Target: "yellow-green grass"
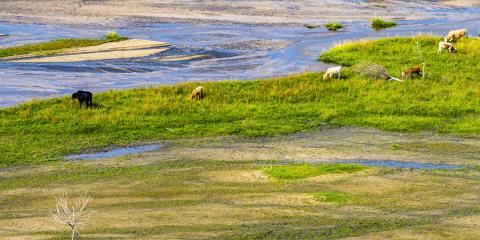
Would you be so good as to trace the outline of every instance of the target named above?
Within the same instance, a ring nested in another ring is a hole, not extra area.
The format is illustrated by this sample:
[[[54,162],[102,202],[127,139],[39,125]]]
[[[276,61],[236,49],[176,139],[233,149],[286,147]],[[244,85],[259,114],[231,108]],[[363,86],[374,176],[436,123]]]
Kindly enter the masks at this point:
[[[427,60],[425,79],[408,80],[403,83],[364,79],[347,68],[341,80],[323,80],[321,73],[308,73],[271,79],[251,81],[231,81],[202,83],[206,93],[205,100],[191,102],[188,97],[192,89],[201,83],[191,83],[120,91],[114,90],[103,93],[94,93],[94,102],[97,106],[92,109],[79,108],[78,102],[72,101],[70,96],[25,103],[16,107],[0,109],[0,166],[37,163],[60,160],[63,155],[102,148],[113,145],[138,143],[144,141],[228,135],[255,137],[292,133],[316,128],[323,125],[373,127],[390,131],[410,132],[427,130],[442,133],[477,135],[480,131],[480,82],[477,77],[480,64],[477,60],[480,54],[480,40],[471,38],[457,43],[458,53],[437,55],[436,50],[437,37],[416,37],[412,38],[397,38],[349,43],[335,47],[321,56],[322,60],[348,66],[367,60],[384,65],[394,75],[407,67],[420,64],[412,52],[417,41]]]
[[[362,166],[353,164],[324,164],[318,165],[304,164],[299,165],[294,165],[278,166],[264,169],[265,174],[274,178],[282,180],[295,180],[327,174],[350,173],[360,171],[366,168]]]
[[[40,56],[51,55],[63,52],[68,49],[80,47],[94,46],[99,45],[104,43],[120,41],[127,39],[117,34],[109,33],[102,39],[58,39],[45,42],[35,43],[21,46],[17,46],[5,48],[0,48],[0,58],[2,58],[28,54]]]

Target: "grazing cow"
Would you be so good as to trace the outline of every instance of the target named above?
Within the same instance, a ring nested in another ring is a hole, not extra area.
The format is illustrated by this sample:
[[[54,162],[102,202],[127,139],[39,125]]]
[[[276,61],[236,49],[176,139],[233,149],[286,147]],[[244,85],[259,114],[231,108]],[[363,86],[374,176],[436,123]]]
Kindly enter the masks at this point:
[[[199,86],[193,90],[190,97],[190,100],[194,100],[192,99],[197,98],[199,100],[204,98],[204,88],[201,86]]]
[[[457,29],[459,30],[454,30],[449,32],[447,36],[446,38],[445,36],[445,42],[452,42],[457,40],[461,38],[462,37],[467,36],[467,29]]]
[[[448,52],[451,53],[456,51],[456,49],[453,44],[454,43],[450,43],[441,41],[440,43],[439,41],[438,50],[439,55],[444,49],[448,49]]]
[[[422,74],[422,70],[421,67],[409,67],[408,69],[401,73],[402,77],[402,78],[411,77],[414,75],[420,76],[418,75]]]
[[[332,67],[327,69],[327,70],[323,76],[323,79],[327,79],[327,78],[329,79],[333,77],[335,75],[337,75],[338,79],[340,79],[342,68],[341,66],[336,66],[338,67]]]
[[[78,100],[80,104],[80,109],[81,107],[83,102],[87,103],[86,104],[86,108],[91,107],[89,108],[93,108],[93,102],[92,104],[93,94],[90,92],[80,90],[73,94],[72,95],[72,100],[78,99],[76,100]]]

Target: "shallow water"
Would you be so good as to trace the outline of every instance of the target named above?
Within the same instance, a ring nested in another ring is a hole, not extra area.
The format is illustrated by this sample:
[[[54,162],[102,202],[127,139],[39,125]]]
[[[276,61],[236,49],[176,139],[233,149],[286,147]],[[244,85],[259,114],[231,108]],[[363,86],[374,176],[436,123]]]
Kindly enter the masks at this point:
[[[160,144],[149,144],[151,145],[135,146],[116,148],[99,152],[83,154],[74,155],[70,155],[65,157],[66,159],[74,161],[83,160],[92,160],[99,159],[116,157],[131,154],[142,153],[154,151],[158,150],[164,147],[166,145]]]
[[[344,160],[340,161],[335,161],[338,163],[342,163],[357,164],[365,166],[380,167],[393,168],[397,168],[420,169],[431,169],[429,170],[437,169],[452,170],[463,169],[466,167],[461,165],[443,164],[424,163],[414,162],[407,162],[388,160]]]
[[[480,18],[471,16],[476,11],[480,12],[478,8],[457,9],[448,8],[440,10],[436,9],[430,11],[459,12],[457,17],[417,21],[398,21],[399,26],[377,32],[371,29],[368,22],[347,22],[345,29],[337,32],[329,32],[323,28],[309,29],[302,27],[279,27],[232,24],[155,24],[129,28],[117,29],[121,34],[130,37],[168,42],[173,44],[174,48],[166,52],[142,58],[71,63],[11,63],[0,60],[0,107],[10,106],[35,98],[43,98],[68,94],[80,89],[97,92],[113,89],[132,88],[160,84],[171,84],[188,81],[214,81],[232,79],[253,79],[284,75],[308,71],[320,71],[330,66],[317,61],[318,55],[335,44],[350,40],[366,38],[376,38],[389,36],[427,34],[443,35],[451,29],[469,27],[471,33],[480,28]],[[68,27],[43,25],[9,24],[0,23],[0,33],[10,34],[0,38],[0,47],[3,47],[67,37],[99,38],[106,32],[112,30],[101,26]],[[165,56],[188,55],[205,54],[209,57],[195,60],[168,62],[158,60]]]

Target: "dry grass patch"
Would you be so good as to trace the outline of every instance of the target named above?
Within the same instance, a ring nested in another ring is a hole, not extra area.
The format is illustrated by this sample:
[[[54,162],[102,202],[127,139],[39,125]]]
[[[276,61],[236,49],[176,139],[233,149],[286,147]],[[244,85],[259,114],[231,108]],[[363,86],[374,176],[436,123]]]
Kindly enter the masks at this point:
[[[268,193],[266,194],[252,194],[242,195],[232,199],[236,204],[244,205],[276,205],[295,206],[299,206],[318,205],[319,203],[311,194],[303,193]]]
[[[225,182],[240,183],[266,182],[268,182],[269,181],[267,176],[260,170],[253,171],[231,170],[224,170],[222,171],[210,171],[205,173],[205,176],[209,179],[213,181]]]

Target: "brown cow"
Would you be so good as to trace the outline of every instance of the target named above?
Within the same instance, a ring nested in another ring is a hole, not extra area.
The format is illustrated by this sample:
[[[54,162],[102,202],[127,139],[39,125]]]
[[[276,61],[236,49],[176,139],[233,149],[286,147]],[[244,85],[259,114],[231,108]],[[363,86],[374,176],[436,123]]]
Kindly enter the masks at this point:
[[[400,74],[402,75],[402,78],[406,78],[411,77],[414,75],[420,76],[422,74],[422,70],[421,67],[410,67]]]

